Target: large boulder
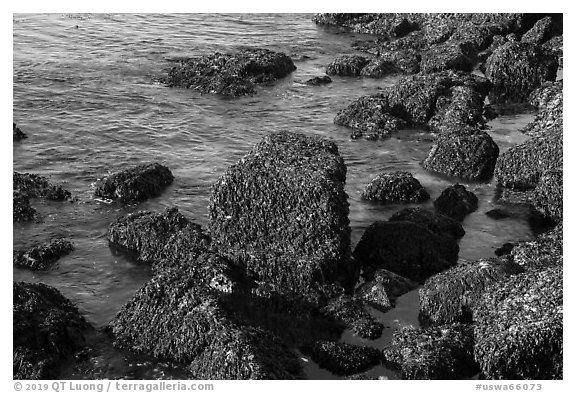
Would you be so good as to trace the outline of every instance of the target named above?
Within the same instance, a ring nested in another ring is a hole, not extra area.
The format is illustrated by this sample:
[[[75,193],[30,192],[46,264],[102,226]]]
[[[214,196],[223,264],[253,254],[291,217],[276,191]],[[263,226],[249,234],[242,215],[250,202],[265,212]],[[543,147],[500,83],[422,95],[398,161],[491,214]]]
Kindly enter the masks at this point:
[[[381,78],[385,76],[396,74],[402,72],[393,62],[381,57],[372,60],[361,69],[360,75],[363,76],[373,78]]]
[[[499,156],[495,168],[494,175],[498,184],[503,187],[523,190],[532,189],[537,186],[541,176],[548,170],[562,170],[563,166],[563,140],[562,129],[555,129],[540,135],[536,136],[522,143],[511,148]]]
[[[56,377],[55,370],[63,362],[84,346],[85,342],[84,332],[90,327],[79,313],[77,308],[56,289],[41,283],[36,284],[20,282],[13,282],[13,378],[21,380],[40,379],[50,379]]]
[[[420,64],[421,72],[425,73],[429,73],[447,70],[458,70],[468,72],[472,71],[477,61],[475,48],[471,44],[464,42],[455,42],[450,40],[441,44],[432,46],[422,54],[422,59]]]
[[[328,75],[347,76],[359,76],[363,68],[368,64],[370,60],[362,56],[354,55],[346,55],[337,58],[326,67],[326,72]]]
[[[244,267],[260,281],[272,283],[286,290],[314,296],[323,294],[335,283],[340,283],[347,287],[355,282],[357,274],[355,267],[350,261],[350,231],[348,215],[349,207],[344,187],[346,168],[335,144],[325,139],[286,132],[267,136],[236,164],[229,168],[213,187],[209,208],[210,230],[214,245],[221,254],[228,257],[237,264]]]
[[[363,372],[379,364],[382,359],[382,353],[378,349],[369,347],[358,346],[350,344],[325,341],[319,341],[312,344],[309,344],[302,347],[302,353],[310,356],[313,361],[317,363],[319,367],[323,368],[337,375],[344,376]]]
[[[433,233],[449,235],[456,239],[463,237],[465,232],[460,222],[450,217],[431,210],[427,210],[420,208],[405,208],[393,214],[389,219],[389,221],[410,221],[421,225],[425,227]]]
[[[447,132],[440,135],[434,143],[427,157],[423,163],[423,167],[427,170],[449,176],[456,177],[466,180],[479,181],[487,181],[491,179],[499,152],[499,148],[490,136],[484,131],[476,130],[472,132]]]
[[[541,19],[535,23],[533,27],[522,36],[521,41],[522,42],[530,43],[538,45],[538,44],[542,44],[549,39],[552,38],[552,35],[557,32],[558,29],[554,22],[555,22],[551,16],[548,16]]]
[[[486,62],[486,76],[493,83],[493,87],[489,94],[490,102],[500,104],[520,103],[526,101],[530,93],[545,82],[555,80],[558,66],[558,61],[556,57],[542,50],[539,46],[530,43],[516,42],[508,42],[495,50]]]
[[[454,267],[429,278],[419,291],[420,299],[420,320],[426,324],[437,325],[454,323],[458,322],[467,323],[472,322],[472,311],[479,298],[492,285],[506,279],[511,275],[520,273],[524,271],[520,266],[503,258],[474,261],[461,261]]]
[[[469,129],[483,128],[486,122],[484,115],[484,102],[486,95],[486,90],[480,90],[467,86],[455,86],[449,89],[449,94],[439,97],[436,103],[434,115],[428,122],[428,125],[431,130],[440,133],[454,132],[463,133]]]
[[[265,49],[257,49],[245,48],[233,53],[216,53],[209,55],[182,60],[170,70],[165,82],[170,87],[179,87],[195,89],[203,93],[213,93],[228,96],[238,96],[255,94],[257,84],[269,83],[284,77],[296,69],[292,59],[286,55]]]
[[[383,350],[384,361],[386,365],[401,370],[403,379],[460,379],[469,378],[478,372],[478,367],[475,362],[473,353],[474,347],[472,328],[466,325],[455,324],[421,329],[415,329],[411,327],[404,328],[394,333],[391,345]]]
[[[543,173],[534,191],[532,204],[538,216],[545,220],[555,223],[561,222],[563,218],[563,170],[552,170]]]
[[[61,257],[70,253],[74,248],[73,244],[69,241],[64,239],[57,239],[50,242],[34,246],[26,250],[14,250],[13,257],[13,262],[16,266],[32,270],[42,270],[47,268]]]
[[[519,243],[512,249],[511,254],[513,261],[528,271],[538,271],[550,268],[562,267],[563,263],[563,225],[561,223],[551,230],[538,236],[535,240],[528,241]]]
[[[548,84],[534,91],[529,98],[530,104],[537,107],[538,111],[534,119],[524,127],[521,131],[533,136],[548,132],[551,130],[563,129],[563,80]]]
[[[174,178],[169,168],[157,163],[151,163],[136,166],[132,168],[118,172],[105,177],[97,182],[95,188],[95,195],[99,197],[110,199],[118,199],[123,203],[139,202],[149,198],[159,196],[164,188],[173,183]]]
[[[408,221],[395,221],[391,222],[377,221],[367,228],[354,251],[354,256],[366,270],[372,270],[383,268],[415,281],[422,282],[431,275],[438,273],[454,265],[457,260],[459,248],[454,238],[450,236],[431,232],[424,226]]]
[[[382,35],[388,37],[401,37],[413,31],[418,29],[419,23],[424,14],[390,13],[325,13],[323,14],[316,14],[312,19],[316,24],[342,27],[352,31],[365,34]]]
[[[434,202],[434,206],[437,212],[459,221],[463,220],[465,216],[478,209],[478,199],[475,194],[467,190],[465,186],[459,184],[455,184],[446,188]]]
[[[429,194],[420,183],[411,173],[403,171],[397,171],[395,172],[383,173],[374,178],[366,187],[362,194],[362,199],[384,203],[417,203],[426,201],[430,198]]]
[[[480,366],[483,377],[487,379],[563,379],[563,277],[562,266],[538,271],[531,271],[514,276],[484,294],[474,311],[475,357]]]

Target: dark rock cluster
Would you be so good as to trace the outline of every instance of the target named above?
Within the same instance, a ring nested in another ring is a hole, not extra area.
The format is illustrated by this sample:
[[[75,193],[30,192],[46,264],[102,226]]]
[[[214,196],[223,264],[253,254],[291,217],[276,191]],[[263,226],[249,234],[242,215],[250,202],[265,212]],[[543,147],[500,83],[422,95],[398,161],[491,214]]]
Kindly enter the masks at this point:
[[[47,178],[42,176],[28,173],[23,173],[13,172],[13,222],[25,222],[38,220],[39,216],[37,212],[30,204],[30,199],[40,198],[57,201],[72,200],[71,193],[63,188],[61,185],[55,185],[49,182]]]
[[[15,250],[13,254],[13,262],[16,266],[32,270],[42,270],[47,268],[61,257],[68,254],[75,249],[70,241],[63,239],[57,239],[48,243],[37,245],[26,250]]]

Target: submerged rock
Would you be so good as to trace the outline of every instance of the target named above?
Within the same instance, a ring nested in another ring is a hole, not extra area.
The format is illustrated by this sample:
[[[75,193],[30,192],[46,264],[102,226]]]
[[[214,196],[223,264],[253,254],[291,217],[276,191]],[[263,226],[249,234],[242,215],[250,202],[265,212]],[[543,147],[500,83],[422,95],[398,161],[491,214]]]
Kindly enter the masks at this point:
[[[28,138],[28,137],[24,132],[23,133],[19,127],[17,127],[16,123],[13,122],[13,141],[20,141],[20,140]]]
[[[171,184],[174,178],[171,172],[167,167],[157,163],[151,163],[136,166],[132,168],[118,172],[103,178],[96,183],[95,195],[99,197],[111,199],[118,199],[123,203],[139,202],[149,198],[159,196],[164,188]]]
[[[476,130],[478,131],[467,133],[462,133],[454,132],[441,134],[434,143],[427,158],[423,161],[423,167],[427,170],[442,174],[467,180],[480,181],[487,181],[491,179],[499,152],[499,148],[490,136],[484,131]]]
[[[391,222],[377,221],[367,228],[354,251],[354,256],[366,270],[383,268],[418,282],[422,282],[430,276],[448,268],[456,263],[459,250],[457,243],[453,237],[432,232],[425,227],[409,221],[395,221]]]
[[[36,284],[20,282],[13,282],[13,378],[19,380],[54,379],[54,371],[65,359],[84,346],[84,331],[90,327],[79,313],[77,308],[56,289],[41,283]]]
[[[420,208],[406,208],[395,213],[390,217],[389,221],[410,221],[421,225],[425,227],[433,233],[449,235],[456,239],[463,237],[465,235],[465,231],[460,223],[451,217],[433,211]]]
[[[563,160],[563,140],[562,129],[555,129],[543,134],[532,138],[521,144],[514,146],[499,156],[495,168],[494,175],[498,185],[508,188],[523,190],[532,189],[536,187],[543,173],[549,170],[562,170]]]
[[[302,347],[302,353],[310,356],[313,361],[317,363],[319,367],[323,368],[337,375],[345,376],[363,372],[377,365],[381,362],[382,356],[381,352],[375,348],[352,345],[350,344],[325,341],[320,341]]]
[[[536,45],[530,43],[514,42],[509,42],[493,50],[493,54],[486,60],[486,76],[494,84],[489,96],[491,103],[506,104],[525,102],[532,91],[547,81],[555,81],[558,63],[555,56],[549,54]]]
[[[27,250],[15,250],[13,256],[13,262],[16,266],[33,270],[42,270],[47,268],[61,257],[70,253],[74,248],[73,244],[69,241],[64,239],[57,239],[47,243],[35,246]]]
[[[435,209],[440,213],[453,218],[459,221],[462,221],[466,215],[478,209],[478,199],[475,194],[467,190],[465,186],[459,184],[455,184],[445,189],[441,194],[434,202]]]
[[[210,55],[183,60],[169,71],[168,76],[165,82],[169,87],[193,88],[203,93],[213,93],[228,96],[238,96],[255,94],[257,84],[269,83],[284,77],[296,69],[294,63],[287,55],[264,49],[255,49],[245,48],[233,53],[223,53],[217,52]]]
[[[307,80],[305,84],[313,86],[317,86],[332,83],[332,79],[329,76],[325,75],[323,76],[317,76]]]
[[[471,326],[454,324],[420,329],[415,329],[410,327],[404,328],[394,333],[391,345],[383,350],[385,364],[401,370],[403,379],[460,379],[469,378],[478,372],[478,367],[474,360],[474,340]]]
[[[419,291],[420,299],[420,313],[419,318],[423,323],[432,325],[447,324],[459,322],[466,323],[472,322],[472,310],[484,292],[492,285],[506,279],[510,276],[525,271],[520,266],[505,259],[489,259],[476,261],[462,261],[454,267],[431,277],[427,280]]]
[[[420,183],[411,173],[403,171],[395,171],[397,172],[382,173],[372,180],[366,187],[362,194],[362,199],[384,203],[396,203],[400,202],[409,203],[418,203],[428,200],[430,197],[428,193]]]
[[[344,187],[346,168],[335,144],[325,139],[286,132],[267,136],[236,164],[229,168],[214,186],[209,207],[211,233],[214,245],[218,252],[245,268],[260,281],[274,284],[280,289],[306,294],[312,298],[330,292],[333,284],[342,284],[345,288],[353,285],[358,274],[355,265],[350,262],[350,231],[348,215],[349,208]]]
[[[486,292],[474,311],[475,357],[480,366],[483,377],[487,379],[563,379],[563,279],[562,266],[530,272],[514,276],[491,290]]]
[[[328,75],[347,76],[359,76],[362,70],[370,61],[370,60],[362,56],[354,55],[346,55],[337,58],[326,67],[326,72]]]
[[[341,322],[355,334],[363,338],[370,339],[376,339],[381,336],[384,326],[373,317],[364,307],[362,301],[353,298],[347,295],[342,295],[338,297],[331,299],[328,303],[321,311],[327,316]]]

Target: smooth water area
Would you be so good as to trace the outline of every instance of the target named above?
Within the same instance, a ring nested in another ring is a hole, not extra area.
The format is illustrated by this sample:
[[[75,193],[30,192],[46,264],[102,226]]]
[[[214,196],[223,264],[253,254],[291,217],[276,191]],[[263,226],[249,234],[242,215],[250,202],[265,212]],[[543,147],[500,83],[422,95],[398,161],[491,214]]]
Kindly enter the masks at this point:
[[[410,170],[433,197],[421,206],[429,208],[444,188],[456,182],[425,172],[420,164],[428,154],[433,138],[423,131],[404,130],[385,141],[350,140],[350,130],[333,124],[334,114],[356,98],[394,83],[397,78],[373,79],[333,77],[333,84],[313,88],[302,83],[310,77],[324,75],[324,67],[337,56],[354,52],[349,44],[362,36],[316,26],[309,15],[287,14],[226,15],[192,14],[155,15],[61,14],[37,15],[27,14],[13,16],[14,121],[30,137],[13,145],[13,170],[46,175],[54,182],[61,183],[78,198],[78,203],[32,202],[45,220],[38,224],[14,224],[14,248],[21,248],[59,236],[70,237],[77,249],[43,273],[14,268],[13,280],[41,281],[55,287],[74,302],[94,327],[104,327],[121,307],[150,276],[150,270],[111,250],[105,235],[111,221],[129,212],[146,209],[160,211],[173,205],[202,226],[208,225],[207,208],[212,184],[266,134],[284,130],[324,136],[336,141],[348,167],[346,190],[349,196],[353,246],[358,242],[365,228],[375,221],[389,218],[394,212],[409,205],[373,205],[360,200],[361,191],[372,178],[383,171]],[[240,46],[263,47],[287,53],[293,58],[298,70],[272,86],[260,87],[256,96],[231,99],[199,94],[192,90],[168,88],[154,82],[170,69],[170,59],[231,50]],[[526,214],[496,221],[484,214],[495,207],[495,184],[464,184],[480,198],[480,208],[464,220],[466,235],[460,242],[460,257],[471,259],[490,257],[501,244],[532,237]],[[93,182],[109,173],[148,161],[158,161],[172,169],[176,181],[159,197],[128,208],[93,199]],[[382,338],[369,345],[386,345],[397,326],[417,325],[418,299],[417,290],[399,299],[397,308],[379,316],[389,327]],[[494,119],[490,132],[502,152],[527,138],[517,131],[533,117],[526,114]],[[124,364],[111,374],[145,378],[156,376],[153,365],[136,374],[127,371]],[[306,361],[308,376],[315,378],[335,378],[331,374]],[[391,372],[379,367],[370,374],[394,378]],[[367,345],[362,340],[345,334],[342,340]],[[110,359],[117,355],[111,348]]]

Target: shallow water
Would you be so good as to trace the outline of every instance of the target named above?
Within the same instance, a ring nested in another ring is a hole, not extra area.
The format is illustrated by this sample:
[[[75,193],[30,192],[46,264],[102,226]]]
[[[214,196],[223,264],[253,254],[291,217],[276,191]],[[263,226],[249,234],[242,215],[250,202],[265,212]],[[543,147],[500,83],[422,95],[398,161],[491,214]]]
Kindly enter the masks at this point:
[[[14,268],[13,280],[40,281],[56,287],[72,300],[95,327],[103,327],[150,276],[149,268],[134,263],[109,248],[105,233],[111,220],[134,210],[148,209],[158,211],[173,205],[204,227],[207,223],[207,207],[211,184],[267,133],[285,130],[325,136],[336,141],[348,167],[347,183],[353,246],[372,221],[386,219],[405,205],[378,206],[360,201],[362,188],[380,171],[409,170],[419,180],[433,197],[426,206],[454,181],[430,174],[420,167],[433,141],[428,134],[407,129],[386,140],[374,142],[349,139],[350,130],[332,124],[337,111],[359,96],[374,93],[378,88],[393,84],[396,79],[333,78],[333,84],[317,87],[304,86],[303,81],[324,73],[324,66],[338,55],[354,52],[349,45],[360,36],[315,26],[310,15],[186,15],[105,15],[28,14],[13,16],[14,120],[30,138],[13,145],[13,170],[40,174],[62,183],[79,199],[78,203],[33,202],[45,220],[40,224],[14,224],[14,248],[20,248],[58,236],[71,237],[77,249],[45,272],[31,272]],[[166,88],[154,82],[170,67],[169,59],[245,46],[265,47],[285,52],[293,57],[298,70],[273,86],[260,88],[256,96],[231,99],[199,94],[189,90]],[[466,235],[460,242],[460,256],[469,259],[489,257],[502,243],[530,238],[532,234],[525,214],[495,222],[483,213],[495,207],[493,182],[486,184],[466,184],[480,199],[480,208],[464,220]],[[136,206],[122,207],[93,199],[93,182],[104,175],[146,161],[161,161],[175,174],[175,182],[159,197]],[[391,327],[375,345],[385,345],[395,327],[417,323],[418,296],[416,291],[402,297],[396,309],[378,317]],[[526,139],[518,130],[533,117],[529,115],[504,116],[492,122],[490,132],[502,151]],[[312,378],[334,378],[308,361],[305,368]],[[154,365],[144,365],[137,377],[154,377]],[[112,375],[133,375],[125,361]],[[388,370],[377,368],[370,375],[396,376]],[[358,338],[345,334],[342,340],[363,344]],[[110,351],[110,360],[122,355]]]

